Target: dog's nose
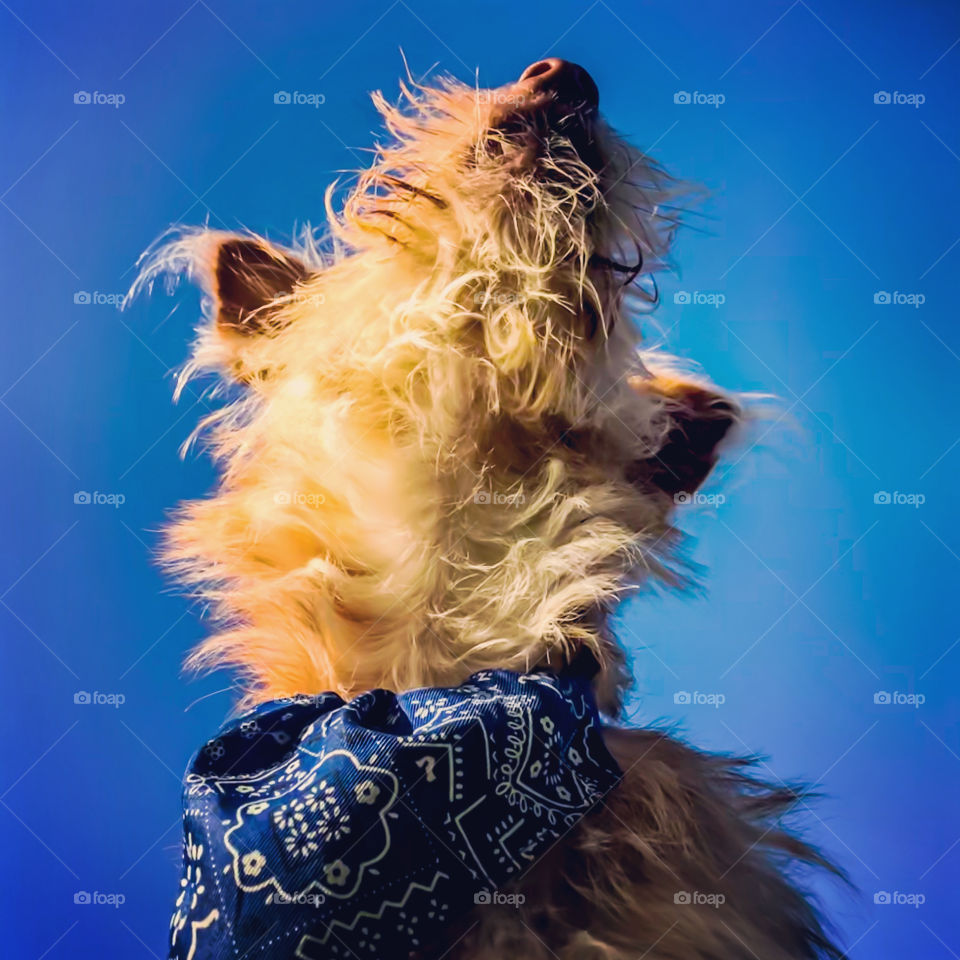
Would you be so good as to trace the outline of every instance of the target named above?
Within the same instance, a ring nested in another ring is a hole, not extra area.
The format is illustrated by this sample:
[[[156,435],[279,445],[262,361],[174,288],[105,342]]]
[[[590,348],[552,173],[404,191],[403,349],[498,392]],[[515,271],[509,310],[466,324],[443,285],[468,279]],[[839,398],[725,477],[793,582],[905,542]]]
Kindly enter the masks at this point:
[[[588,72],[577,64],[558,58],[548,58],[536,62],[525,69],[520,78],[519,82],[529,87],[534,92],[551,92],[563,103],[574,107],[585,102],[589,109],[597,109],[599,101],[599,92],[596,84]]]

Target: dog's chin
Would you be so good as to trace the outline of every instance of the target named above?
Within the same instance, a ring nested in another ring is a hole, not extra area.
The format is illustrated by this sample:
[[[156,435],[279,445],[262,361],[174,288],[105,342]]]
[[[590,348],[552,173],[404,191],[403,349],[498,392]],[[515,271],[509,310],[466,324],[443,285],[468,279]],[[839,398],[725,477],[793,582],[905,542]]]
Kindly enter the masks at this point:
[[[597,137],[598,111],[586,102],[567,104],[548,96],[501,111],[492,118],[491,129],[495,134],[494,140],[504,140],[514,148],[516,165],[530,169],[537,168],[547,173],[554,167],[550,159],[570,160],[575,157],[584,166],[597,175],[603,171],[604,157]]]

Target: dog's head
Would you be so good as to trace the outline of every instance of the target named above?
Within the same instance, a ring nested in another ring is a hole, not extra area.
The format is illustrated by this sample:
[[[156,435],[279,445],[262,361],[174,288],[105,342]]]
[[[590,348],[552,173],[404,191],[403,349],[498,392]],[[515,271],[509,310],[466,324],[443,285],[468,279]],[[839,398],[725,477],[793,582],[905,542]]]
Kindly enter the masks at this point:
[[[708,386],[659,367],[640,349],[636,313],[644,296],[630,282],[665,262],[675,224],[676,182],[614,134],[599,115],[597,87],[583,68],[554,58],[533,64],[516,82],[488,91],[450,82],[404,90],[406,103],[398,108],[375,96],[390,135],[338,213],[328,192],[330,240],[324,253],[311,240],[292,251],[255,237],[201,231],[184,234],[149,257],[140,282],[166,272],[191,274],[206,289],[210,307],[189,370],[212,367],[241,386],[241,394],[205,422],[224,475],[213,497],[186,505],[170,530],[166,557],[212,604],[225,629],[199,648],[197,665],[238,664],[250,672],[256,696],[457,683],[479,668],[559,666],[579,648],[589,647],[602,665],[611,710],[623,681],[621,653],[606,627],[607,614],[624,590],[644,579],[678,582],[671,515],[677,497],[700,486],[716,460],[718,446],[740,414],[735,403]]]

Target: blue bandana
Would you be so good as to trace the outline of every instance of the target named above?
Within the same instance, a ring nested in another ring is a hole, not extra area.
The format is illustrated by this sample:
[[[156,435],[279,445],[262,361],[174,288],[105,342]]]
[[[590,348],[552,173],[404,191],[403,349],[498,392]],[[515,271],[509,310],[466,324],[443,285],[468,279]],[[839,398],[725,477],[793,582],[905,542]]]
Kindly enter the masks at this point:
[[[185,779],[183,879],[171,926],[171,957],[180,960],[321,960],[351,958],[400,960],[434,946],[443,954],[442,932],[478,905],[496,899],[499,888],[520,876],[587,813],[619,779],[621,772],[604,746],[589,682],[582,677],[490,671],[476,674],[464,685],[450,689],[421,689],[399,694],[375,689],[347,703],[334,694],[271,701],[224,727],[193,759]]]

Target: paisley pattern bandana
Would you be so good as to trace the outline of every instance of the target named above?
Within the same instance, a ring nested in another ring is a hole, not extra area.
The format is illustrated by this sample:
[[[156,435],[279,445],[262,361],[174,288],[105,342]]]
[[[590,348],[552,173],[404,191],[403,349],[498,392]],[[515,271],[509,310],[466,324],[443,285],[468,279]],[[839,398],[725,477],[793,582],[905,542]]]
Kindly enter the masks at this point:
[[[604,746],[589,681],[576,676],[486,670],[453,689],[421,689],[398,694],[376,689],[346,703],[335,693],[271,701],[228,725],[193,758],[185,780],[183,877],[171,925],[171,958],[178,960],[345,960],[403,960],[434,945],[447,925],[463,919],[475,905],[499,901],[499,889],[519,877],[578,822],[619,780],[620,770]]]

